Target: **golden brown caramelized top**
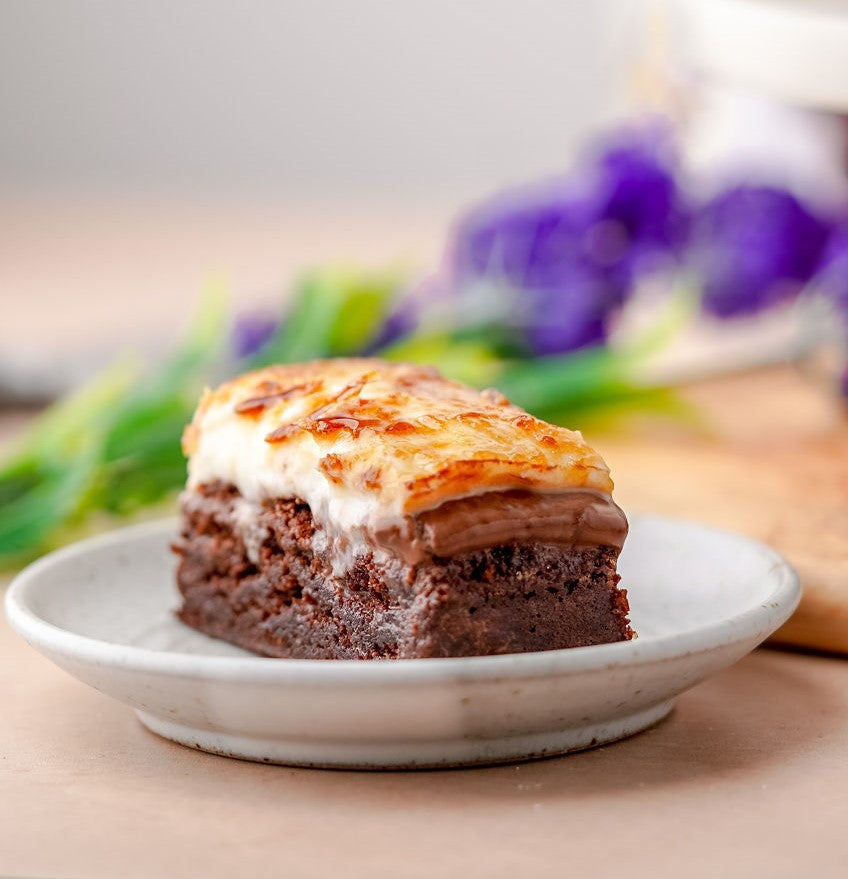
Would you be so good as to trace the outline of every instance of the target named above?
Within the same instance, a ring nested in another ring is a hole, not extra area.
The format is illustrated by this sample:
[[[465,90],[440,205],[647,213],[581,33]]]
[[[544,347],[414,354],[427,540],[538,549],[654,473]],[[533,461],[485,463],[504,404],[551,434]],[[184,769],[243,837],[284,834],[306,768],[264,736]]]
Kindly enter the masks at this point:
[[[351,501],[369,495],[383,508],[402,515],[433,507],[444,501],[492,490],[520,488],[547,492],[582,487],[610,494],[613,486],[606,465],[578,433],[538,420],[515,406],[495,390],[478,391],[446,379],[433,368],[378,360],[349,358],[269,367],[241,376],[205,394],[182,442],[190,460],[190,485],[221,479],[235,484],[246,497],[296,495],[324,507],[334,498]]]

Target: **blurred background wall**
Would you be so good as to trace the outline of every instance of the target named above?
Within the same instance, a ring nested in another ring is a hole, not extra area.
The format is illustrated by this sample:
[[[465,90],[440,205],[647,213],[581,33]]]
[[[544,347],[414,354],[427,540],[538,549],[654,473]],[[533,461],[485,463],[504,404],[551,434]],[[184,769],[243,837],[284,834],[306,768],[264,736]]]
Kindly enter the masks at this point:
[[[632,64],[641,4],[632,0],[403,0],[291,0],[99,2],[95,0],[0,0],[0,305],[0,393],[49,394],[94,371],[125,347],[164,351],[193,313],[203,277],[215,271],[229,278],[236,305],[277,304],[290,276],[313,264],[343,259],[373,266],[398,261],[423,271],[438,263],[449,222],[463,205],[509,183],[564,169],[585,133],[614,114],[622,71]]]
[[[614,85],[631,43],[637,3],[493,0],[295,0],[100,2],[93,0],[4,0],[0,5],[0,102],[4,134],[0,141],[0,177],[5,188],[100,187],[337,194],[346,191],[398,199],[405,194],[468,196],[507,181],[562,168],[568,151],[588,126],[608,114]]]

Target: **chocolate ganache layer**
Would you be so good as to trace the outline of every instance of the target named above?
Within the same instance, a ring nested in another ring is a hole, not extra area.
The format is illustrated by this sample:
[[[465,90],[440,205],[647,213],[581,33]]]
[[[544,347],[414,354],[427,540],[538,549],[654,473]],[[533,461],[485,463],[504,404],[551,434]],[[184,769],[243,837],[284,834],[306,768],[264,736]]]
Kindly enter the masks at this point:
[[[403,526],[396,526],[379,531],[373,538],[375,544],[396,554],[409,564],[417,563],[429,556],[448,557],[500,545],[520,543],[537,543],[577,547],[608,546],[621,550],[628,530],[625,514],[608,495],[588,489],[571,489],[560,492],[539,492],[523,490],[495,491],[445,502],[436,507],[407,518]]]

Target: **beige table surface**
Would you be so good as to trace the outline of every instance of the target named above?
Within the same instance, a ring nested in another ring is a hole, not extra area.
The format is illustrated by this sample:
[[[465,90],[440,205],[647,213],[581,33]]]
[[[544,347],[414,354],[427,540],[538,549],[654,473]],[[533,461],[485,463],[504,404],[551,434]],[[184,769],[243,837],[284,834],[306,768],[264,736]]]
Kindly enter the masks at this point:
[[[762,649],[681,697],[673,716],[645,734],[594,751],[523,765],[452,771],[368,774],[255,765],[192,751],[149,734],[128,709],[66,676],[0,623],[0,703],[0,876],[40,877],[263,876],[427,877],[606,876],[698,876],[845,877],[848,867],[848,660]],[[636,499],[643,462],[640,442],[608,441],[620,466],[622,494]],[[656,503],[673,511],[680,497],[657,494]],[[20,420],[0,418],[0,435],[20,427]],[[707,518],[722,521],[722,504],[707,504]],[[758,513],[737,524],[757,531],[763,518]],[[717,498],[727,496],[726,480],[714,489]]]
[[[146,732],[129,709],[76,682],[35,653],[0,620],[0,876],[36,877],[279,876],[351,877],[699,876],[848,877],[848,660],[762,649],[681,697],[671,718],[639,737],[581,754],[523,765],[458,771],[368,774],[253,765],[190,751]],[[618,495],[625,504],[700,518],[766,539],[793,558],[814,596],[799,632],[815,631],[835,646],[845,640],[848,551],[847,422],[828,396],[809,392],[794,371],[742,377],[732,394],[722,384],[708,383],[691,393],[715,421],[713,437],[595,438],[615,472]],[[95,349],[106,335],[144,334],[137,318],[156,326],[168,312],[190,313],[190,297],[182,296],[214,252],[231,261],[237,296],[269,285],[291,267],[332,252],[341,230],[315,212],[304,230],[300,211],[272,219],[256,219],[232,236],[233,217],[162,213],[162,222],[131,222],[109,208],[79,222],[79,211],[16,207],[0,210],[5,246],[0,289],[17,300],[1,334],[4,350],[28,351],[35,337],[57,356],[83,332]],[[406,243],[436,253],[441,219],[417,230],[350,215],[350,250],[380,261]],[[18,429],[22,420],[3,415],[0,438]]]
[[[594,751],[522,765],[414,773],[363,773],[285,768],[246,763],[192,751],[150,734],[127,708],[71,679],[29,648],[0,623],[0,697],[6,709],[0,731],[0,875],[31,877],[275,876],[357,877],[690,876],[844,877],[848,871],[848,663],[841,660],[761,650],[680,698],[672,717],[644,734]]]

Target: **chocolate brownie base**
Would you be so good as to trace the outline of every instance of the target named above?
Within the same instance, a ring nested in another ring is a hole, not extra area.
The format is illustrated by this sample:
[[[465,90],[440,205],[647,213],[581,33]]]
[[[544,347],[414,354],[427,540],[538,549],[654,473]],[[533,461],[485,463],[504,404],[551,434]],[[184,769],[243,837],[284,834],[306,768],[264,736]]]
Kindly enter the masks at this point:
[[[275,657],[364,659],[462,656],[524,652],[603,643],[631,639],[626,592],[617,588],[617,550],[607,547],[572,548],[547,544],[504,545],[447,558],[432,557],[411,566],[382,553],[352,556],[348,565],[335,569],[316,532],[308,505],[296,500],[278,500],[264,505],[246,546],[234,507],[240,497],[234,487],[210,486],[195,492],[185,506],[177,581],[184,600],[178,617],[196,629],[263,655]]]

